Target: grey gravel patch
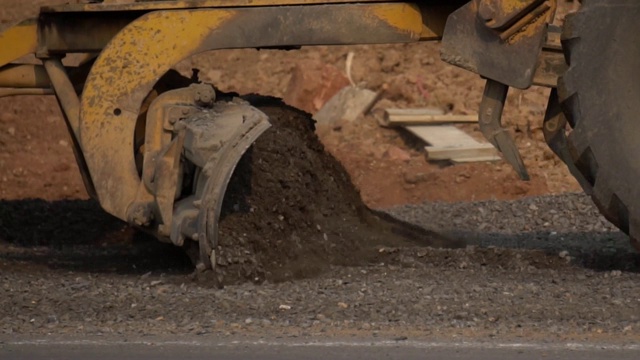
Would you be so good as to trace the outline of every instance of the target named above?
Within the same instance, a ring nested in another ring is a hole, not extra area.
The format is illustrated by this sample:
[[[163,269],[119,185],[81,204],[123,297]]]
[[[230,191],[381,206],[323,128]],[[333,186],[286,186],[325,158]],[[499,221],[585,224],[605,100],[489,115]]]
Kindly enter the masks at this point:
[[[511,337],[543,332],[552,338],[570,334],[613,333],[622,336],[638,336],[640,332],[640,289],[637,285],[640,275],[631,273],[596,273],[570,268],[538,268],[531,266],[500,266],[475,262],[460,266],[463,259],[444,252],[452,261],[433,265],[430,260],[422,262],[422,266],[401,266],[383,263],[365,268],[338,267],[319,278],[278,284],[228,286],[221,290],[209,289],[186,282],[178,285],[177,277],[152,275],[143,279],[139,277],[55,272],[45,278],[43,274],[3,273],[0,291],[0,334],[50,334],[114,335],[123,334],[152,335],[195,335],[218,334],[228,336],[249,333],[262,333],[266,336],[308,336],[314,333],[328,335],[337,331],[393,331],[393,338],[431,336],[453,331],[491,337]]]
[[[595,256],[604,257],[598,260],[609,263],[620,257],[632,258],[635,253],[629,242],[628,237],[608,222],[599,212],[588,196],[583,194],[562,194],[528,198],[512,201],[484,201],[464,203],[429,203],[402,206],[386,210],[392,215],[404,220],[442,233],[451,237],[465,240],[467,244],[483,247],[503,247],[519,249],[540,249],[563,256],[581,259],[588,262],[593,262]]]
[[[568,195],[509,202],[489,202],[458,204],[424,204],[390,211],[412,222],[479,239],[466,249],[437,249],[425,247],[380,248],[378,257],[367,266],[334,268],[315,278],[291,282],[235,285],[219,290],[197,282],[167,265],[166,269],[123,272],[119,262],[131,262],[126,253],[113,255],[106,247],[100,261],[105,264],[113,261],[114,271],[105,266],[96,272],[87,267],[67,266],[59,261],[56,268],[47,267],[42,258],[59,254],[40,247],[12,249],[0,244],[0,335],[7,337],[18,335],[148,336],[159,335],[227,337],[248,334],[268,338],[288,337],[339,336],[355,333],[382,340],[431,338],[534,339],[583,341],[589,339],[631,341],[640,337],[640,276],[638,255],[625,250],[612,257],[600,250],[606,236],[624,238],[598,217],[585,196]],[[172,264],[161,256],[172,257],[174,253],[153,252],[159,264]],[[549,239],[551,232],[557,232],[558,245]],[[588,263],[589,249],[593,249],[595,262]],[[85,245],[62,250],[75,253]],[[97,248],[86,256],[92,257],[103,250]],[[534,234],[549,234],[527,242]],[[579,260],[570,261],[574,254],[581,253]],[[152,249],[155,242],[141,244]],[[575,242],[564,241],[574,235]]]

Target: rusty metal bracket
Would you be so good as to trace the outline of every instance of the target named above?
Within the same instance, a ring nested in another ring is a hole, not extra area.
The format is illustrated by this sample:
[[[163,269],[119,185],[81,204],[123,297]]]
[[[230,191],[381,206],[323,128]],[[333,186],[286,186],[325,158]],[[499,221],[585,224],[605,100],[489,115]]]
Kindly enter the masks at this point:
[[[145,139],[142,168],[142,178],[138,188],[135,200],[128,210],[127,215],[127,220],[138,225],[149,226],[154,219],[160,225],[159,233],[165,236],[169,235],[174,203],[180,188],[180,162],[185,134],[175,128],[178,122],[213,105],[215,98],[215,91],[211,85],[205,84],[193,84],[188,87],[167,91],[158,96],[150,105],[145,122]]]
[[[542,49],[548,24],[552,19],[555,12],[556,0],[547,0],[539,5],[539,1],[523,1],[523,7],[527,12],[518,7],[522,11],[502,11],[494,25],[500,28],[507,27],[502,31],[488,26],[485,18],[489,18],[489,10],[482,10],[488,14],[481,15],[478,1],[473,1],[457,10],[449,16],[444,33],[441,52],[441,57],[444,61],[479,74],[482,76],[516,88],[525,89],[532,85],[538,63],[538,59]],[[507,10],[506,4],[520,1],[512,0],[492,1],[502,8]]]
[[[484,21],[486,26],[493,29],[505,30],[527,14],[534,8],[546,0],[476,0],[478,3],[478,16]]]
[[[180,120],[190,116],[206,107],[210,107],[215,99],[215,91],[211,85],[203,84],[194,84],[184,88],[167,91],[158,96],[152,103],[147,113],[145,132],[144,157],[142,175],[142,179],[147,188],[153,193],[155,192],[156,165],[159,158],[159,154],[170,144],[174,136],[174,126]],[[203,96],[202,94],[206,94],[206,102],[201,101]]]
[[[487,80],[479,113],[479,126],[481,131],[488,141],[494,145],[503,155],[505,159],[516,171],[522,180],[529,180],[530,178],[516,145],[508,130],[502,127],[501,120],[506,98],[508,91],[508,86],[492,80]]]
[[[181,155],[183,149],[184,139],[184,133],[180,131],[160,155],[156,165],[156,169],[155,190],[154,195],[159,217],[157,220],[160,224],[158,231],[163,235],[169,235],[170,229],[167,225],[172,223],[175,200],[179,197],[182,188]]]
[[[544,86],[553,88],[557,87],[559,77],[564,74],[567,69],[567,65],[566,62],[560,41],[560,27],[549,26],[547,33],[546,40],[538,64],[534,78],[534,85]]]
[[[505,41],[513,37],[520,32],[524,32],[527,26],[531,24],[538,19],[543,16],[552,8],[552,3],[549,1],[545,1],[517,21],[510,27],[499,34],[501,40]]]

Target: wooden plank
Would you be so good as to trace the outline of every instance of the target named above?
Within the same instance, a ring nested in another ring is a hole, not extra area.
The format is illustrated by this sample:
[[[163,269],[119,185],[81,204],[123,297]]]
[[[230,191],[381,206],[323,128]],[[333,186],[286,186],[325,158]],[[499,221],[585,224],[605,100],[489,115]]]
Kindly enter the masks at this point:
[[[444,115],[444,110],[437,108],[421,108],[403,109],[392,108],[388,109],[385,109],[383,117],[378,119],[381,126],[389,127],[390,126],[400,126],[403,124],[392,124],[390,121],[390,117],[395,116],[405,116],[428,115]]]
[[[455,163],[496,161],[501,160],[497,150],[489,143],[479,142],[463,131],[451,125],[445,125],[435,126],[406,126],[405,128],[432,146],[426,146],[425,148],[429,160],[449,160]]]
[[[446,114],[440,109],[425,108],[423,109],[386,109],[383,118],[380,122],[382,126],[391,126],[424,125],[450,123],[473,123],[478,121],[478,115],[468,115]]]
[[[406,116],[427,115],[444,115],[444,110],[437,108],[416,108],[404,109],[390,108],[385,110],[385,113],[391,116]]]
[[[429,144],[436,147],[455,147],[472,146],[480,144],[480,143],[464,132],[453,126],[407,126],[406,129],[423,140],[424,141]]]
[[[497,150],[489,143],[484,143],[480,142],[454,126],[448,125],[442,126],[408,126],[405,128],[432,146],[426,146],[425,148],[429,160],[450,160],[455,163],[496,161],[501,160]]]
[[[429,146],[425,147],[429,160],[445,160],[449,159],[472,158],[497,157],[497,150],[490,144],[476,144],[478,145],[453,147],[435,147]]]
[[[455,164],[465,163],[476,162],[491,162],[503,160],[500,156],[496,155],[492,156],[475,157],[461,158],[453,158],[449,160]]]
[[[456,123],[478,123],[478,115],[454,115],[448,114],[446,115],[397,115],[389,116],[387,119],[389,126],[422,125]]]

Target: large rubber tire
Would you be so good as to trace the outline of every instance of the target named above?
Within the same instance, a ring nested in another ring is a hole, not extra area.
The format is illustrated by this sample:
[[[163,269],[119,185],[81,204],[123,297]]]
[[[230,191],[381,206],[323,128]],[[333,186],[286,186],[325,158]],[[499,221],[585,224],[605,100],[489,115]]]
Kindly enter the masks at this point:
[[[567,17],[563,34],[563,46],[569,69],[560,80],[558,90],[564,112],[573,129],[568,137],[569,145],[575,164],[588,182],[584,186],[604,216],[634,239],[640,239],[640,20],[640,0],[584,0],[583,5],[578,12]]]

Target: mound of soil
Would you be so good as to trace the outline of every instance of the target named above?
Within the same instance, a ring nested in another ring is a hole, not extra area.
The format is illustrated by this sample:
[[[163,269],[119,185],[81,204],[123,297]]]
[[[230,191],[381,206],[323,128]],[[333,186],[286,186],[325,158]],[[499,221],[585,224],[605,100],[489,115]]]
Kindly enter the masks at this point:
[[[369,210],[364,204],[341,164],[326,152],[314,132],[314,123],[308,114],[288,106],[275,98],[249,97],[249,101],[269,116],[272,127],[259,138],[238,165],[225,196],[220,225],[220,238],[216,273],[224,284],[245,281],[280,281],[316,275],[330,265],[360,265],[372,259],[379,246],[419,245],[440,247],[461,245],[435,233]]]

